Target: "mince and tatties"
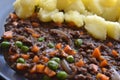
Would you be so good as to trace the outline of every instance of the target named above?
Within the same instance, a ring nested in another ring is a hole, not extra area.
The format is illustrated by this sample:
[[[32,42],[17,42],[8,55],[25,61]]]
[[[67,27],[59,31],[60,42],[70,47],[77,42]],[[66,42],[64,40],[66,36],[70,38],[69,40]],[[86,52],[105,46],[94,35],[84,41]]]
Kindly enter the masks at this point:
[[[77,27],[81,27],[85,26],[85,28],[88,32],[90,34],[95,38],[97,39],[104,40],[108,37],[107,36],[116,40],[119,40],[120,36],[120,26],[119,22],[120,14],[120,8],[119,10],[120,4],[119,6],[120,2],[119,0],[23,0],[16,0],[14,4],[14,8],[17,15],[21,18],[27,18],[31,16],[34,12],[37,5],[37,8],[39,8],[38,13],[37,13],[40,20],[44,22],[48,22],[52,21],[57,23],[61,23],[65,21],[66,22],[73,22],[76,26]]]

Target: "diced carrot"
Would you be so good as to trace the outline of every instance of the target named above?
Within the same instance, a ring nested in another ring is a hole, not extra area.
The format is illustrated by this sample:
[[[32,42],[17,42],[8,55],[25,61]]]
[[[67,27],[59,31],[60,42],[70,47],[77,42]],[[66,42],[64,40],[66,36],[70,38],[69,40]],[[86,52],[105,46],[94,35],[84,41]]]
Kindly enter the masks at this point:
[[[36,33],[35,32],[32,28],[25,28],[25,29],[28,33],[32,34],[33,37],[36,38],[40,37],[40,34]]]
[[[35,32],[32,28],[25,28],[25,29],[28,33],[32,33],[31,34]]]
[[[97,48],[95,48],[92,54],[92,56],[98,59],[100,58],[101,54],[100,49],[99,51],[99,47]]]
[[[17,63],[16,68],[19,70],[24,70],[25,68],[24,64],[20,63]]]
[[[75,55],[76,53],[76,51],[71,49],[72,48],[68,45],[66,45],[64,49],[65,52],[70,55]]]
[[[55,46],[57,49],[61,49],[62,48],[62,44],[61,43],[57,43],[59,44],[55,44],[57,45]]]
[[[11,31],[7,31],[6,33],[5,31],[3,37],[6,39],[11,39],[13,36],[13,32]]]
[[[49,58],[44,56],[42,56],[43,63],[44,62],[48,62],[49,60]]]
[[[91,64],[89,65],[93,68],[94,72],[97,72],[98,70],[98,66],[94,64]]]
[[[35,73],[36,71],[36,65],[34,65],[30,71],[30,73]]]
[[[71,27],[75,26],[75,23],[74,22],[70,22],[67,24]]]
[[[40,36],[40,34],[36,33],[32,33],[32,36],[35,38],[39,38]]]
[[[39,64],[37,64],[36,67],[37,72],[42,73],[44,72],[45,65]]]
[[[18,18],[16,14],[12,13],[10,13],[10,18],[13,19],[17,19]]]
[[[107,46],[112,47],[113,46],[112,42],[108,42],[107,45]]]
[[[40,34],[35,33],[35,31],[31,28],[25,28],[25,29],[28,33],[32,34],[33,37],[36,38],[40,37]]]
[[[56,22],[56,23],[58,27],[62,27],[62,23],[58,22]]]
[[[84,33],[85,32],[81,31],[80,34],[83,35]]]
[[[36,22],[32,22],[32,26],[34,27],[38,27],[40,25]]]
[[[19,54],[13,54],[15,55],[11,55],[10,59],[11,61],[15,61],[19,56]]]
[[[48,54],[52,57],[54,57],[56,54],[57,52],[58,54],[58,50],[56,50],[51,52]]]
[[[28,54],[21,54],[21,57],[27,60],[28,58],[29,60],[30,55]]]
[[[36,54],[33,59],[33,62],[37,63],[38,61],[39,63],[39,58]]]
[[[108,70],[106,68],[102,68],[102,72],[106,72]]]
[[[75,55],[76,53],[76,51],[75,50],[71,50],[67,53],[70,55]]]
[[[65,53],[64,50],[61,50],[61,56],[63,57],[67,57],[69,55]]]
[[[81,58],[79,61],[75,63],[76,66],[81,67],[85,65],[83,60]]]
[[[44,73],[50,77],[52,77],[56,75],[56,72],[52,70],[47,67],[45,67],[44,72]]]
[[[16,39],[21,41],[25,39],[25,36],[18,35],[20,36]]]
[[[117,51],[116,50],[112,50],[112,54],[114,57],[118,57],[119,55]]]
[[[109,80],[109,77],[101,73],[98,73],[96,77],[97,77],[98,80]]]
[[[100,63],[100,67],[104,67],[108,65],[107,59],[106,61],[105,59]]]
[[[64,50],[67,54],[70,50],[72,50],[70,46],[68,45],[66,45],[64,49]]]
[[[32,49],[30,50],[35,53],[39,52],[39,47],[37,45],[33,45]]]

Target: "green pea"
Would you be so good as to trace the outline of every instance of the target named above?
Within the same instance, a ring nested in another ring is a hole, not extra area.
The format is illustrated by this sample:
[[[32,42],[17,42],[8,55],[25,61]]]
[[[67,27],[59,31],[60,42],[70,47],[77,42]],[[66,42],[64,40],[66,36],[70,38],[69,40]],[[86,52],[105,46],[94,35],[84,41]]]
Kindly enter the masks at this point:
[[[23,52],[28,52],[29,50],[28,46],[22,46],[21,49]]]
[[[42,37],[38,38],[39,43],[40,42],[43,42],[44,41],[44,37]]]
[[[23,45],[24,44],[20,41],[16,41],[15,44],[17,47],[21,48]]]
[[[49,44],[48,42],[48,47],[50,48],[54,48],[54,44],[50,42]]]
[[[18,58],[17,61],[17,63],[25,63],[25,60],[22,58]]]
[[[59,71],[56,76],[58,76],[56,77],[60,80],[65,80],[68,76],[68,74],[64,71]]]
[[[68,55],[70,56],[67,56],[67,61],[71,63],[74,62],[74,57],[72,55]]]
[[[76,45],[74,46],[80,47],[83,42],[82,39],[76,39],[74,43]]]
[[[11,44],[7,41],[3,41],[1,44],[1,47],[4,48],[8,48],[10,45]]]
[[[60,63],[60,59],[61,58],[55,57],[50,60],[52,60],[58,62],[56,63]]]
[[[45,75],[43,78],[43,80],[52,80],[47,76]]]
[[[53,70],[57,70],[57,69],[59,65],[56,61],[54,61],[50,60],[47,65],[48,65],[49,68]]]

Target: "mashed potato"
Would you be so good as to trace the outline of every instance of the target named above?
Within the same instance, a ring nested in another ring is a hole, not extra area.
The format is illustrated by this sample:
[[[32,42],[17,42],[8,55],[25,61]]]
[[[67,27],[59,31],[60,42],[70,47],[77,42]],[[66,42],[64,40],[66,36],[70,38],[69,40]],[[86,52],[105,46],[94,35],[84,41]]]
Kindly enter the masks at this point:
[[[105,40],[107,36],[108,36],[116,40],[119,40],[120,36],[119,33],[120,35],[120,0],[16,0],[14,3],[14,8],[17,15],[21,18],[27,18],[31,16],[34,12],[36,4],[40,9],[38,12],[38,17],[41,21],[46,22],[52,21],[56,22],[61,23],[65,21],[67,22],[71,22],[75,23],[76,27],[82,27],[84,23],[85,24],[85,28],[94,38],[98,39]]]

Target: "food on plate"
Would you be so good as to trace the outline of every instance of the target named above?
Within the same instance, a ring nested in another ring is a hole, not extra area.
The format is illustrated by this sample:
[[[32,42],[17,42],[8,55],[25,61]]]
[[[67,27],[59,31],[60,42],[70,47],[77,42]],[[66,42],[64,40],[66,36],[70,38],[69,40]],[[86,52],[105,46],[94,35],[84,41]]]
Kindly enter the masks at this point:
[[[11,12],[6,20],[5,26],[5,31],[1,39],[0,47],[4,52],[4,57],[7,63],[13,70],[22,75],[30,80],[120,80],[120,42],[120,24],[117,20],[120,18],[119,11],[119,0],[106,0],[106,1],[101,0],[43,0],[16,0],[14,3],[14,12]],[[108,1],[109,5],[105,4]],[[114,12],[111,15],[110,12]]]

